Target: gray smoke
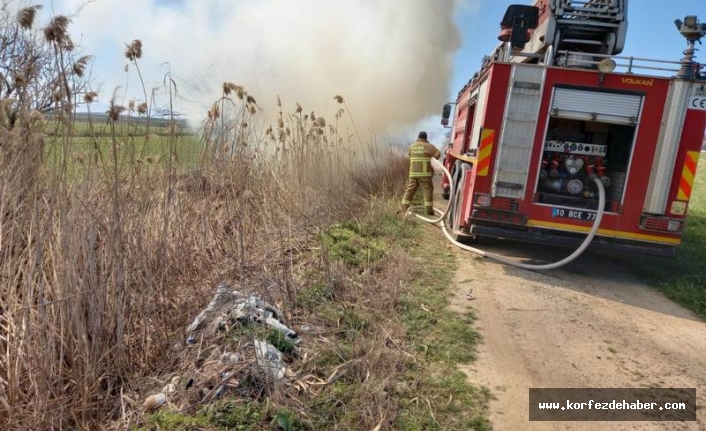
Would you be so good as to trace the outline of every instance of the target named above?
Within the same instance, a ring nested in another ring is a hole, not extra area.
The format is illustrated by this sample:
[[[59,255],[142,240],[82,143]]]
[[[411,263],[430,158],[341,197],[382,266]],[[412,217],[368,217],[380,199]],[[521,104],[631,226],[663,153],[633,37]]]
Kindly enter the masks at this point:
[[[454,12],[463,0],[175,0],[99,0],[85,6],[75,20],[74,29],[81,32],[86,51],[97,54],[96,71],[104,85],[103,99],[108,99],[109,89],[127,82],[122,67],[127,62],[121,57],[124,44],[140,38],[145,46],[141,67],[149,87],[162,84],[165,68],[159,65],[168,61],[172,75],[185,84],[179,92],[192,103],[181,102],[180,109],[201,117],[220,93],[220,84],[227,81],[242,85],[263,105],[266,114],[274,115],[276,95],[281,95],[285,111],[292,112],[297,101],[307,110],[330,116],[340,108],[332,98],[337,94],[344,96],[357,122],[366,127],[374,126],[378,130],[412,124],[440,111],[441,105],[447,101],[455,51],[460,47],[460,36],[453,19]],[[56,10],[74,10],[85,0],[62,0]],[[129,97],[138,97],[143,93],[133,78],[127,89]]]

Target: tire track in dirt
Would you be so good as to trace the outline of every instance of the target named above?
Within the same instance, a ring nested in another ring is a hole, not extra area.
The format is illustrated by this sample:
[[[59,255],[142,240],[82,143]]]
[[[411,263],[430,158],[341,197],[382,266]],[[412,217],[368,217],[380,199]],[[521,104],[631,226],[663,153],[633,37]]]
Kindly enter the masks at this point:
[[[462,313],[472,306],[478,318],[476,325],[484,340],[479,349],[478,361],[463,369],[471,382],[488,387],[497,399],[491,403],[491,420],[496,430],[706,430],[700,407],[706,404],[706,325],[689,312],[633,278],[615,262],[590,253],[564,269],[544,274],[529,272],[483,260],[452,247],[456,252],[460,267],[455,277],[452,308]],[[532,387],[646,387],[697,388],[697,423],[648,423],[632,422],[610,423],[529,423],[528,418],[528,389]],[[532,256],[553,262],[567,254],[532,245],[492,242],[480,248],[512,256]],[[470,302],[466,294],[470,289],[476,299]]]

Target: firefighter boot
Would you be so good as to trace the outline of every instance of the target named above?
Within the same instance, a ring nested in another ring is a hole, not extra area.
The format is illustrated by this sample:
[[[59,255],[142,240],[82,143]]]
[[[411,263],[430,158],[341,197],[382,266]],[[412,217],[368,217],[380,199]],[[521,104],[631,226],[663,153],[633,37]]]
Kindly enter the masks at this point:
[[[427,208],[426,206],[426,214],[430,216],[434,216],[435,214],[434,208],[432,206],[428,206]]]

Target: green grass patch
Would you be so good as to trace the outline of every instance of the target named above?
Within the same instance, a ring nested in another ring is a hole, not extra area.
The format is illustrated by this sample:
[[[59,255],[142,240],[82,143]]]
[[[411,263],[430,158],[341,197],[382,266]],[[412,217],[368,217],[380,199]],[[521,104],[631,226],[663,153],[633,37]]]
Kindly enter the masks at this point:
[[[116,139],[117,159],[119,169],[124,170],[129,166],[139,165],[144,169],[160,167],[167,161],[170,150],[175,156],[175,162],[185,166],[195,166],[201,153],[201,144],[196,136],[178,136],[173,139],[167,136],[150,136],[149,140],[145,136],[127,137],[118,135]],[[71,178],[75,177],[86,173],[91,165],[100,169],[113,169],[114,153],[112,138],[102,137],[97,138],[85,137],[74,137],[69,139],[67,146],[61,138],[49,138],[45,141],[44,150],[45,164],[49,169],[56,170],[60,168],[66,158],[67,170]]]
[[[442,361],[449,365],[460,363],[468,363],[475,359],[474,353],[476,344],[480,341],[480,335],[473,329],[472,324],[475,319],[470,309],[465,316],[461,316],[449,309],[448,289],[456,268],[455,260],[450,256],[444,244],[436,238],[429,237],[426,242],[436,246],[429,245],[420,249],[413,249],[412,254],[417,256],[419,261],[424,262],[423,267],[418,268],[413,275],[416,281],[402,297],[404,308],[403,321],[407,328],[409,341],[432,359]]]
[[[380,260],[385,254],[388,248],[387,244],[380,238],[374,235],[373,236],[362,233],[362,228],[355,223],[351,222],[347,222],[330,228],[324,235],[322,239],[328,251],[330,258],[342,261],[348,268],[356,268],[372,264]]]
[[[282,409],[276,413],[273,419],[273,424],[283,431],[302,431],[308,429],[308,428],[297,416],[294,412],[288,409]]]
[[[409,431],[436,430],[467,430],[484,431],[492,429],[486,414],[487,402],[491,396],[488,389],[470,386],[466,381],[466,375],[460,371],[451,368],[431,366],[408,372],[410,383],[409,387],[414,387],[414,392],[402,393],[401,412],[396,419],[395,424],[397,429]]]
[[[320,305],[328,303],[334,299],[334,294],[331,287],[326,285],[322,280],[321,282],[314,283],[309,287],[302,289],[297,292],[297,301],[300,306],[313,313]]]
[[[321,239],[329,254],[330,258],[342,261],[348,268],[356,268],[373,264],[382,259],[392,246],[407,248],[416,244],[413,240],[419,236],[419,226],[409,223],[402,222],[395,214],[393,208],[386,206],[384,210],[373,208],[365,219],[356,221],[347,221],[334,226],[327,230]]]
[[[163,409],[147,416],[146,424],[134,431],[154,431],[158,430],[181,431],[206,430],[213,431],[227,430],[254,431],[278,428],[264,426],[268,421],[270,415],[265,404],[253,401],[241,402],[231,400],[220,402],[206,408],[197,414],[191,415],[176,413]]]
[[[249,431],[253,431],[262,429],[262,425],[267,419],[267,412],[264,405],[258,402],[250,402],[240,403],[233,401],[227,401],[216,405],[205,412],[211,425],[223,429]]]
[[[275,408],[263,402],[235,400],[225,400],[207,407],[195,415],[175,413],[163,409],[147,416],[146,423],[139,428],[134,428],[134,431],[156,431],[160,430],[177,431],[224,431],[228,430],[245,431],[303,431],[311,429],[298,418],[295,412],[286,408]]]
[[[414,270],[413,277],[414,281],[402,297],[403,311],[401,318],[407,333],[407,341],[424,361],[407,372],[407,380],[416,383],[412,400],[403,401],[401,412],[396,422],[398,428],[404,430],[440,430],[444,429],[489,430],[490,424],[487,418],[487,404],[491,397],[488,389],[476,387],[468,383],[465,375],[457,369],[457,364],[468,364],[476,360],[476,348],[481,339],[480,335],[473,327],[475,316],[470,308],[464,316],[450,310],[449,291],[457,265],[453,255],[448,252],[445,242],[436,232],[425,229],[421,236],[422,241],[409,248],[409,253],[420,265]],[[417,229],[423,229],[417,221],[412,221]]]
[[[391,346],[393,350],[404,349],[404,359],[390,375],[388,383],[364,381],[349,373],[318,395],[313,410],[311,429],[358,429],[370,402],[380,403],[391,402],[396,415],[392,420],[392,428],[400,430],[490,430],[490,424],[487,418],[487,404],[491,396],[488,390],[472,386],[457,367],[459,363],[473,362],[480,336],[473,328],[474,316],[470,310],[465,316],[449,310],[449,290],[457,266],[455,259],[436,232],[411,217],[403,221],[394,215],[396,207],[388,206],[383,209],[373,208],[368,216],[361,220],[342,223],[329,229],[322,239],[330,257],[341,261],[353,270],[365,264],[366,250],[377,249],[371,262],[381,260],[395,250],[403,250],[415,264],[400,291],[397,306],[384,311],[391,321],[365,308],[353,307],[337,302],[334,288],[323,283],[315,284],[300,292],[299,300],[312,306],[318,316],[324,319],[337,335],[335,341],[317,351],[312,364],[318,369],[329,369],[343,366],[364,356],[369,346],[365,342],[383,327],[394,327],[397,334],[402,334],[403,339],[400,345]],[[386,397],[373,402],[377,384],[387,384]],[[384,380],[386,376],[379,375],[371,379]]]
[[[118,122],[113,125],[108,122],[108,117],[103,115],[92,116],[90,122],[87,116],[79,116],[74,119],[71,125],[71,131],[74,136],[111,136],[114,130],[118,135],[125,136],[144,136],[148,130],[146,122],[146,117],[130,117],[126,115],[121,116]],[[176,129],[170,130],[169,125],[170,121],[168,119],[154,118],[150,119],[149,133],[157,135],[170,135],[168,134],[182,135],[187,134],[191,135],[195,132],[183,121],[176,120]],[[67,130],[66,123],[49,119],[44,122],[43,129],[44,133],[51,136],[62,136]]]
[[[276,348],[280,351],[286,354],[293,354],[296,348],[295,343],[289,338],[288,338],[282,333],[276,330],[271,330],[267,336],[266,341]]]
[[[706,160],[702,159],[699,165],[699,173],[696,178],[693,195],[690,205],[683,243],[678,247],[676,257],[672,259],[651,259],[639,262],[631,261],[631,266],[636,274],[646,282],[662,291],[668,298],[693,311],[702,319],[706,319],[706,253]]]
[[[149,136],[145,124],[120,120],[114,127],[105,123],[104,117],[102,121],[94,120],[92,127],[85,119],[74,122],[70,130],[61,123],[50,121],[45,125],[44,152],[44,164],[49,171],[56,172],[65,166],[69,178],[80,178],[90,170],[112,172],[116,157],[121,176],[133,176],[135,171],[162,168],[172,153],[174,162],[187,167],[195,166],[200,159],[202,147],[198,136],[191,131],[178,129],[172,133],[162,120],[149,128]]]

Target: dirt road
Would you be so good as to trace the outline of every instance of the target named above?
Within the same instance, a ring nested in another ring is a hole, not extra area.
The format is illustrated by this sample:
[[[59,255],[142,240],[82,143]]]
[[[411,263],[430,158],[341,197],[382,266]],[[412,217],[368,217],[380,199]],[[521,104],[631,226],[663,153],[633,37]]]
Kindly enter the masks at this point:
[[[698,423],[643,423],[633,422],[611,423],[529,423],[528,418],[528,388],[535,387],[576,388],[585,387],[617,388],[638,387],[697,388],[697,406],[706,406],[706,325],[691,314],[633,278],[616,263],[598,256],[588,256],[564,269],[545,274],[533,273],[474,258],[468,253],[458,250],[459,268],[455,282],[453,308],[462,312],[471,307],[475,309],[478,319],[476,325],[484,339],[477,362],[464,370],[472,382],[488,387],[497,399],[491,403],[491,420],[495,430],[706,430],[706,423],[703,410],[697,410]],[[509,256],[539,257],[554,262],[569,253],[532,246],[495,242],[482,247]],[[470,289],[476,299],[470,302],[466,294]]]

